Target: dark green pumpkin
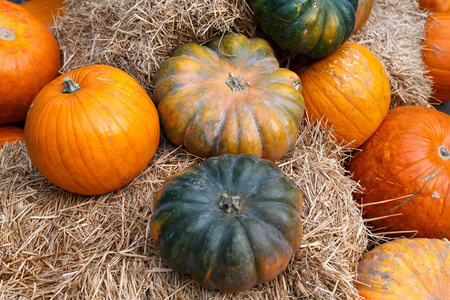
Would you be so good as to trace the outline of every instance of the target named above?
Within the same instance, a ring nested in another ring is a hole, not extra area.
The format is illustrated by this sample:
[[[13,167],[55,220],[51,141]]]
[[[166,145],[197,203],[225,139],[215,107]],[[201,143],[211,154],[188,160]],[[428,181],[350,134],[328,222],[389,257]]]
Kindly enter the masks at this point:
[[[266,32],[273,40],[277,44],[282,48],[291,52],[310,58],[320,58],[325,57],[333,52],[351,36],[355,25],[355,14],[358,4],[358,0],[249,0],[255,16],[264,32]]]
[[[302,196],[295,184],[283,174],[274,162],[246,153],[237,155],[233,154],[226,154],[206,159],[202,164],[192,166],[184,171],[168,178],[156,197],[153,215],[151,221],[151,232],[154,239],[158,242],[163,260],[177,272],[190,274],[195,281],[208,288],[231,292],[244,291],[255,285],[272,279],[286,268],[290,259],[300,245],[302,234],[301,214],[302,210]]]

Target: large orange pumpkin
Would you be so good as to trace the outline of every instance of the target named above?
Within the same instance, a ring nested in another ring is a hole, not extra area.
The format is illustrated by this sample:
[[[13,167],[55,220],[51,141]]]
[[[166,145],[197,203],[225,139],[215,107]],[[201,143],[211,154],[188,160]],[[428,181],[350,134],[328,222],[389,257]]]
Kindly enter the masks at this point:
[[[361,29],[367,21],[370,16],[372,10],[373,4],[373,0],[359,0],[357,9],[355,13],[355,26],[353,32],[354,33],[355,33]]]
[[[399,239],[381,245],[368,252],[364,255],[359,263],[358,268],[357,288],[361,297],[367,300],[389,300],[408,299],[415,300],[424,299],[450,299],[450,242],[436,239]]]
[[[4,124],[24,120],[30,104],[41,89],[48,83],[57,77],[61,62],[59,46],[56,40],[47,27],[28,11],[19,5],[4,0],[0,0],[0,120],[0,124]]]
[[[145,168],[155,153],[159,141],[160,131],[158,114],[152,101],[143,88],[128,74],[111,66],[93,65],[67,72],[44,87],[32,103],[25,124],[25,140],[28,153],[36,168],[50,181],[62,188],[75,193],[90,195],[103,194],[119,188],[129,182]]]
[[[2,148],[4,143],[6,142],[11,143],[17,140],[24,142],[24,131],[21,127],[13,125],[2,125],[4,126],[0,126],[0,148]]]
[[[421,8],[428,9],[435,12],[450,12],[450,1],[448,0],[419,0],[419,4]]]
[[[250,39],[241,34],[229,34],[212,40],[207,47],[189,43],[176,50],[169,59],[162,63],[156,75],[154,98],[165,134],[175,144],[185,146],[188,151],[199,156],[208,157],[228,153],[251,153],[266,159],[277,160],[293,147],[297,138],[304,111],[304,102],[301,93],[301,83],[296,73],[280,67],[272,49],[268,42],[259,38]]]
[[[450,101],[450,18],[450,14],[446,13],[433,13],[428,18],[425,27],[425,39],[423,44],[424,48],[423,53],[423,60],[427,67],[428,73],[432,78],[434,83],[433,86],[434,90],[433,97],[442,102]],[[429,102],[436,102],[435,100]]]
[[[331,55],[315,62],[308,66],[299,74],[303,87],[303,95],[308,117],[313,120],[317,119],[321,120],[322,124],[329,127],[333,125],[335,129],[334,134],[338,142],[342,141],[352,147],[358,147],[374,133],[389,109],[391,96],[388,76],[383,66],[373,53],[363,46],[352,42],[346,42]]]
[[[54,16],[61,15],[64,13],[60,8],[64,7],[63,0],[28,0],[20,5],[25,8],[38,18],[44,24],[49,27],[53,24],[53,20]]]
[[[350,170],[353,174],[354,180],[358,181],[366,193],[355,196],[363,205],[364,215],[376,229],[385,232],[395,232],[399,235],[434,238],[450,238],[450,116],[431,108],[415,106],[402,106],[390,110],[385,119],[372,137],[361,147],[361,151],[356,152],[350,164]]]

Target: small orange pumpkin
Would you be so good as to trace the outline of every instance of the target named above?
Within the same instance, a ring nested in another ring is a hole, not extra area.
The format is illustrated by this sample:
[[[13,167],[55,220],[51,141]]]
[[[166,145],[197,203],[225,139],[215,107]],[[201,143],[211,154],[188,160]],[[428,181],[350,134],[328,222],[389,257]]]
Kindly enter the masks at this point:
[[[379,230],[400,235],[433,238],[450,238],[450,117],[444,113],[431,108],[416,106],[402,106],[391,109],[373,136],[361,147],[361,151],[356,151],[350,165],[354,180],[359,182],[365,193],[355,195],[356,199],[363,204],[364,217],[369,220],[370,225]]]
[[[333,125],[335,129],[333,133],[337,140],[353,147],[358,147],[373,134],[389,110],[391,96],[388,76],[383,66],[373,53],[365,47],[353,42],[346,42],[328,57],[319,60],[309,65],[299,74],[303,87],[302,92],[308,117],[312,120],[316,119],[321,120],[322,124],[329,127]]]
[[[67,72],[44,87],[34,100],[29,110],[25,125],[25,142],[29,156],[36,167],[46,178],[63,189],[79,194],[92,195],[103,194],[118,189],[130,181],[143,171],[155,153],[159,142],[160,132],[158,113],[151,99],[142,87],[128,74],[114,67],[102,65],[92,65]]]
[[[373,4],[373,0],[359,0],[357,9],[355,13],[355,26],[353,32],[354,33],[355,33],[361,29],[367,21],[370,16],[372,10]]]
[[[364,254],[358,265],[357,288],[361,297],[367,300],[430,299],[450,299],[450,242],[436,239],[401,239],[383,244]]]
[[[419,0],[419,4],[421,8],[428,9],[435,12],[450,12],[450,1],[448,0]]]
[[[47,27],[23,7],[8,1],[0,0],[0,121],[0,125],[24,120],[30,104],[41,89],[48,83],[57,77],[61,60],[59,46],[56,40]]]
[[[427,75],[431,76],[434,82],[433,87],[435,91],[431,96],[442,102],[450,101],[450,38],[450,13],[434,13],[428,17],[425,27],[425,39],[423,44],[424,48],[422,57],[427,69],[429,72]]]
[[[20,5],[25,8],[38,18],[41,22],[45,24],[46,26],[51,27],[53,23],[53,18],[58,15],[62,16],[63,12],[60,8],[64,7],[63,0],[28,0]]]
[[[4,126],[0,126],[0,148],[2,148],[5,142],[11,143],[17,140],[24,142],[24,131],[21,127],[13,125],[2,125]]]

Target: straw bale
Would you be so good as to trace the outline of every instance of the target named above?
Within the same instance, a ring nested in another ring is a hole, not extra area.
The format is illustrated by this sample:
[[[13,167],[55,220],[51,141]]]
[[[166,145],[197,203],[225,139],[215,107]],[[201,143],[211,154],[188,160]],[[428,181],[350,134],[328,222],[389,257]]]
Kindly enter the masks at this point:
[[[425,37],[425,32],[424,27],[428,13],[419,9],[418,1],[414,0],[374,0],[371,15],[366,24],[355,34],[350,37],[350,40],[363,45],[369,49],[378,57],[385,67],[389,76],[392,96],[391,107],[403,105],[411,105],[430,106],[428,100],[432,91],[432,80],[427,74],[426,68],[422,60],[422,43]]]
[[[46,180],[33,166],[23,145],[6,145],[0,152],[0,271],[0,299],[9,299],[23,296],[28,298],[101,299],[322,299],[357,299],[357,293],[353,284],[356,276],[356,264],[368,244],[368,233],[359,210],[352,198],[352,193],[359,186],[348,177],[342,165],[345,156],[342,148],[337,146],[331,136],[331,131],[307,123],[295,146],[278,164],[287,175],[295,181],[304,195],[304,241],[285,271],[273,280],[255,287],[247,292],[236,294],[227,294],[202,288],[187,275],[177,274],[167,267],[161,260],[158,247],[149,234],[149,225],[155,193],[160,189],[165,178],[203,160],[188,153],[181,147],[176,148],[163,137],[157,153],[143,173],[122,189],[105,195],[91,197],[78,195],[63,191]]]

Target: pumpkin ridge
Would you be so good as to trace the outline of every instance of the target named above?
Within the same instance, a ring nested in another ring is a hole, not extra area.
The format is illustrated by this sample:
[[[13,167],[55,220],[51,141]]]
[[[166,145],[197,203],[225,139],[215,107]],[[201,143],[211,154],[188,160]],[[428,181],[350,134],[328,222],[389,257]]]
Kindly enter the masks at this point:
[[[289,241],[283,232],[273,224],[262,218],[254,213],[247,211],[246,214],[246,216],[250,216],[255,220],[256,220],[260,223],[264,224],[268,226],[278,233],[287,243],[287,244],[291,245],[291,241]],[[297,215],[299,218],[300,220],[301,218],[301,216],[299,215],[297,210],[288,205],[283,206],[286,207],[288,207],[292,209]],[[293,251],[292,247],[291,246],[291,251]],[[284,205],[279,205],[282,206]]]
[[[233,101],[227,101],[227,107],[223,110],[224,112],[224,117],[220,118],[220,122],[217,130],[217,134],[214,137],[214,145],[212,148],[212,155],[216,155],[218,152],[217,152],[219,144],[222,140],[220,137],[221,137],[222,130],[226,121],[230,118],[230,111],[231,111],[230,107],[232,106],[232,102],[235,102]],[[236,116],[235,112],[233,116]],[[238,139],[238,142],[240,142],[240,139]]]
[[[355,125],[353,123],[343,112],[344,111],[339,110],[337,106],[335,105],[333,101],[328,101],[336,110],[341,116],[341,117],[345,118],[352,127],[356,129],[356,133],[357,131],[360,135],[362,133],[359,128]],[[322,90],[322,88],[317,85],[316,82],[312,81],[309,81],[308,84],[313,84],[317,89],[319,93],[321,93],[324,99],[328,99],[328,95]],[[353,141],[349,141],[347,142],[351,142]],[[323,116],[326,117],[326,115]],[[314,101],[313,99],[312,101]]]

